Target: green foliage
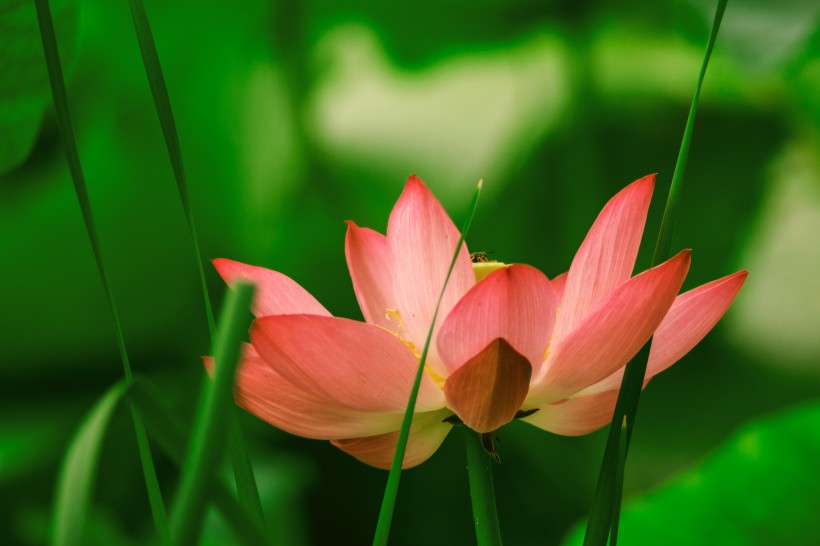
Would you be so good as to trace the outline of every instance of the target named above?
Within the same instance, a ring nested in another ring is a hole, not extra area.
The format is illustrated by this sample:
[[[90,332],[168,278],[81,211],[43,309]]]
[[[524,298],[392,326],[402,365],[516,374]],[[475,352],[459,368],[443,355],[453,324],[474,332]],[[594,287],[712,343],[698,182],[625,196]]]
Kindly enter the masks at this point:
[[[128,386],[126,380],[121,380],[110,388],[88,414],[71,443],[64,460],[57,486],[57,495],[51,539],[52,546],[75,546],[83,543],[83,531],[93,500],[92,495],[97,473],[101,448],[107,433],[112,416],[127,394]]]
[[[25,0],[1,0],[0,5],[0,72],[3,76],[0,80],[0,174],[14,168],[28,156],[35,141],[46,110],[50,103],[48,82],[44,68],[42,44],[33,2]],[[77,3],[73,0],[54,1],[54,13],[60,24],[61,32],[58,36],[61,47],[68,59],[72,57],[77,27]]]
[[[817,425],[820,420],[820,404],[812,402],[745,425],[705,460],[654,490],[628,501],[623,510],[620,534],[623,543],[635,546],[661,544],[672,546],[715,544],[730,546],[802,545],[820,532],[820,523],[816,516],[816,508],[820,502],[820,479],[816,470],[816,462],[820,456],[820,435]],[[583,540],[583,528],[578,526],[564,542],[564,546],[580,545]]]

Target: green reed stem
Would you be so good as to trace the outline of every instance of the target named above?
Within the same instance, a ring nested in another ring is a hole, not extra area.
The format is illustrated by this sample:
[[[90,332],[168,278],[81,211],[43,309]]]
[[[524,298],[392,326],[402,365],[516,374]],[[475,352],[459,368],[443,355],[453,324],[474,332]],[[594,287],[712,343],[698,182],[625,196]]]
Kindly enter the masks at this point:
[[[232,410],[232,398],[236,371],[241,355],[242,340],[248,328],[248,312],[254,292],[254,285],[239,283],[228,294],[221,327],[218,333],[214,350],[215,376],[213,381],[205,381],[183,471],[179,493],[172,521],[172,533],[175,545],[190,546],[197,544],[207,504],[207,492],[213,476],[217,473],[224,452],[226,430]]]
[[[195,256],[212,345],[215,339],[215,321],[205,276],[195,222],[189,200],[185,171],[177,129],[162,68],[149,21],[142,0],[129,0],[129,5],[142,59],[152,96],[176,182],[180,200],[187,222]],[[232,409],[233,415],[229,423],[229,446],[239,500],[250,516],[256,518],[264,528],[264,517],[251,461],[247,451],[236,409]]]
[[[386,546],[388,541],[404,457],[415,408],[419,388],[423,377],[424,369],[434,328],[443,296],[467,233],[474,217],[482,185],[482,180],[477,186],[470,205],[468,215],[455,248],[444,283],[440,292],[422,352],[407,406],[403,419],[380,510],[373,542],[373,546]]]
[[[608,537],[611,546],[616,546],[623,485],[624,468],[632,435],[648,360],[650,340],[638,355],[627,364],[619,392],[595,492],[583,544],[587,546],[605,546]],[[670,258],[672,238],[680,206],[680,198],[693,132],[694,122],[703,82],[728,0],[719,0],[687,120],[652,262],[653,267]]]
[[[116,338],[126,381],[129,387],[134,379],[124,337],[118,309],[109,278],[103,259],[89,197],[76,143],[69,107],[63,72],[55,32],[52,16],[48,0],[35,0],[35,4],[50,84],[60,133],[65,149],[68,166],[98,270],[106,295],[115,328]],[[168,522],[145,429],[136,409],[131,405],[131,410],[142,468],[155,527],[161,543],[168,543],[170,539]]]
[[[492,465],[493,461],[482,445],[481,435],[465,428],[465,435],[467,454],[468,474],[474,522],[478,546],[501,546],[502,542],[494,489]]]

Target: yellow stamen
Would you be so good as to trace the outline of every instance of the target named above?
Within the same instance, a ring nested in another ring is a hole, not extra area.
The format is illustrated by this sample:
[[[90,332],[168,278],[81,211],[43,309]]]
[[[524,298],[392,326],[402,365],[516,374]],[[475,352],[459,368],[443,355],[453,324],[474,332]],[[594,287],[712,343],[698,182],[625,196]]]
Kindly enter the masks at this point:
[[[400,313],[397,309],[387,308],[385,316],[389,324],[395,322],[395,328],[382,328],[395,336],[410,349],[417,358],[421,356],[419,352],[412,341],[407,338],[406,334],[408,333]]]
[[[497,261],[485,261],[481,262],[472,263],[474,274],[477,282],[479,282],[496,270],[507,267],[507,264]]]
[[[407,332],[404,321],[399,310],[392,308],[386,308],[385,318],[391,326],[395,323],[394,329],[379,326],[393,335],[408,347],[419,360],[422,356],[413,342],[406,337]],[[436,373],[431,367],[425,364],[424,368],[426,372],[434,381],[439,387],[443,388],[445,378]]]

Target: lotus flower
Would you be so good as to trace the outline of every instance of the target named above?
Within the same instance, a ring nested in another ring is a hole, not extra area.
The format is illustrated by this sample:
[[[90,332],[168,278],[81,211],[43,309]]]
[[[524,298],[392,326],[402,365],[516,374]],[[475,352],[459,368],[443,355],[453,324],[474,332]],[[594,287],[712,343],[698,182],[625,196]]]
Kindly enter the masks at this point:
[[[455,422],[487,434],[518,417],[538,427],[563,435],[580,435],[596,430],[611,420],[624,366],[654,334],[645,381],[674,363],[703,338],[725,312],[745,280],[745,271],[717,280],[677,296],[690,265],[690,251],[684,251],[663,264],[631,277],[654,184],[653,175],[632,183],[610,200],[598,217],[566,273],[551,280],[531,266],[494,263],[473,264],[465,244],[460,249],[435,322],[403,466],[419,465],[436,451]],[[239,405],[282,430],[307,438],[324,439],[369,465],[389,469],[420,355],[459,236],[457,228],[424,183],[413,175],[391,213],[386,236],[349,222],[344,246],[353,287],[366,322],[334,317],[313,297],[285,274],[224,259],[213,261],[226,283],[249,280],[257,284],[256,315],[238,374],[235,396]]]

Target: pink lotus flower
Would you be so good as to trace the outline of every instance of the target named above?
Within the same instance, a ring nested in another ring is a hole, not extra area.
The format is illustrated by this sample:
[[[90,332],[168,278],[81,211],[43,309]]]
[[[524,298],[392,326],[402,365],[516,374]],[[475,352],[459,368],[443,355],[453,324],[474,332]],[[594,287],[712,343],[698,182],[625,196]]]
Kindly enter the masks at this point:
[[[746,279],[742,271],[677,296],[689,267],[690,251],[684,251],[663,264],[631,277],[654,184],[654,176],[647,176],[624,188],[604,207],[576,255],[568,272],[553,279],[525,265],[472,264],[466,245],[461,248],[435,324],[403,466],[416,466],[434,453],[457,419],[478,432],[491,432],[518,416],[538,427],[566,436],[592,432],[610,421],[624,366],[654,333],[646,380],[672,365],[702,339],[725,312]],[[226,283],[246,279],[257,283],[256,316],[237,379],[236,400],[243,408],[281,429],[303,437],[323,439],[368,464],[389,469],[420,354],[460,234],[433,194],[413,175],[390,215],[386,236],[348,222],[346,254],[354,289],[366,322],[334,317],[295,281],[277,272],[224,259],[213,261]]]

